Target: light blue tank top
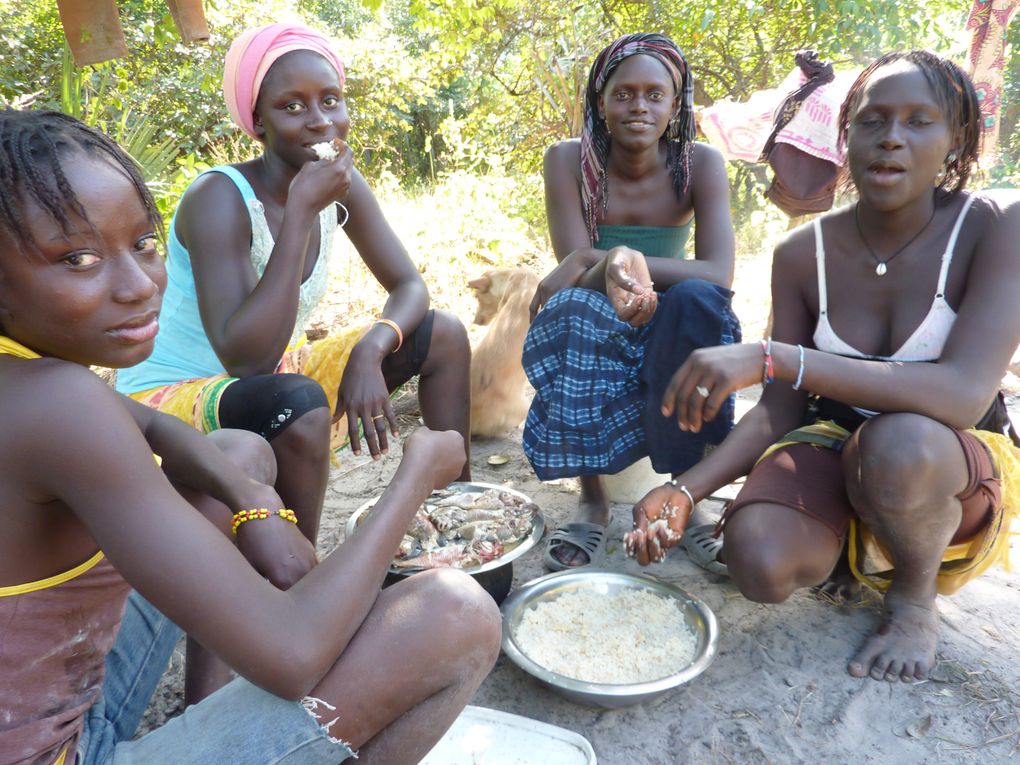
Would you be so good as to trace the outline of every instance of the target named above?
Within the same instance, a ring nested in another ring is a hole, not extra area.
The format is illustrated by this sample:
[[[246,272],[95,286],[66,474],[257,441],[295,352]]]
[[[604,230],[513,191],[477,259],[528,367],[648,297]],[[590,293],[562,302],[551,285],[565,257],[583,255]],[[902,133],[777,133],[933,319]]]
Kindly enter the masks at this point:
[[[123,393],[132,393],[172,384],[183,380],[208,377],[226,373],[207,337],[201,319],[193,270],[189,254],[175,234],[176,215],[170,225],[167,240],[167,262],[168,281],[160,317],[160,328],[152,355],[135,367],[118,370],[116,388]],[[323,296],[327,286],[333,239],[337,224],[336,207],[330,204],[319,214],[320,228],[320,245],[318,258],[312,273],[301,285],[298,310],[292,340],[300,336],[308,318]],[[220,172],[231,179],[241,193],[250,216],[252,232],[251,259],[257,275],[261,278],[274,245],[265,217],[263,204],[256,198],[253,188],[238,170],[229,166],[220,166],[206,172]]]

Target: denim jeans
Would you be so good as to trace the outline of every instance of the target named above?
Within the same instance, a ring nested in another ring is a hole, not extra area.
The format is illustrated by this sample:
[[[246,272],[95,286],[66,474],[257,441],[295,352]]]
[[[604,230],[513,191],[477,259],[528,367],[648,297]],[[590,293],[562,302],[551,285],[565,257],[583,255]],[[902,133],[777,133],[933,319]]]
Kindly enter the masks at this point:
[[[131,593],[113,650],[107,656],[103,695],[89,711],[77,749],[76,765],[307,765],[333,765],[355,755],[347,745],[330,737],[322,726],[333,718],[320,700],[287,701],[262,690],[243,679],[237,679],[156,730],[139,739],[131,741],[181,633],[173,623],[136,593]]]

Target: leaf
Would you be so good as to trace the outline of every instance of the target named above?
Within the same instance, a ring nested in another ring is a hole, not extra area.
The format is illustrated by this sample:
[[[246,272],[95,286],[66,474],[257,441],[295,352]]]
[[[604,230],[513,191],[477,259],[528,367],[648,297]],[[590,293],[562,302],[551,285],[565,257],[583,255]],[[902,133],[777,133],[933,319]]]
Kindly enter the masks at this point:
[[[917,723],[907,726],[906,730],[907,734],[913,738],[922,738],[928,733],[932,726],[932,716],[928,715]]]

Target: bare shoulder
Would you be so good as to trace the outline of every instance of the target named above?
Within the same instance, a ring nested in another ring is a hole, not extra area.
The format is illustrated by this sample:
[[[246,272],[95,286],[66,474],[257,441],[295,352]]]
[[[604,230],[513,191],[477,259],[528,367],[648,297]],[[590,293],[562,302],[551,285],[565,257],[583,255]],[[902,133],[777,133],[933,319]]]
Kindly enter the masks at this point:
[[[118,421],[127,412],[120,404],[119,395],[99,377],[80,365],[56,359],[44,358],[10,365],[0,376],[0,395],[5,413],[5,431],[9,437],[5,442],[17,444],[13,452],[32,462],[42,449],[49,465],[63,453],[72,453],[84,444],[106,439]]]
[[[780,269],[794,271],[803,271],[809,267],[813,270],[817,243],[816,238],[816,225],[820,225],[824,236],[826,231],[841,217],[847,213],[848,208],[841,208],[800,225],[786,233],[777,245],[774,251],[774,269]]]
[[[180,204],[182,209],[193,209],[200,210],[212,203],[221,204],[230,202],[243,203],[243,198],[234,182],[225,174],[221,172],[205,172],[192,181],[181,197]]]
[[[975,255],[979,257],[984,251],[992,258],[1015,267],[1018,262],[1014,256],[1016,241],[1020,240],[1020,190],[1008,189],[988,189],[976,194],[971,214],[975,219],[972,224],[980,233],[977,240]]]
[[[986,189],[974,194],[976,198],[974,209],[977,214],[986,218],[981,222],[992,225],[999,223],[1007,225],[1015,225],[1020,217],[1020,189],[998,188]]]
[[[714,168],[725,168],[725,160],[722,154],[718,149],[703,141],[695,141],[692,147],[692,161],[696,170],[703,168],[709,169]]]
[[[579,177],[580,169],[580,139],[573,138],[557,142],[551,145],[546,151],[544,161],[544,170],[547,179],[551,173],[558,175],[568,173]]]
[[[250,219],[246,211],[243,197],[234,182],[222,172],[206,172],[191,183],[182,196],[174,220],[175,234],[189,248],[193,243],[188,240],[200,233],[204,239],[209,233],[222,232],[232,235],[246,231],[250,237]]]

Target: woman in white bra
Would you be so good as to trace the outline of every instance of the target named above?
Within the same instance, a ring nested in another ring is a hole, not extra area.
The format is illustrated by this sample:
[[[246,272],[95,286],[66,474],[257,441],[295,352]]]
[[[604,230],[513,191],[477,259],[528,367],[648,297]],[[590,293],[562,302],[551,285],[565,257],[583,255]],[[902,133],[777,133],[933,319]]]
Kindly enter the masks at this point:
[[[847,149],[847,170],[860,199],[792,232],[776,249],[773,270],[774,338],[695,352],[673,377],[661,406],[686,429],[697,432],[733,391],[764,381],[764,395],[719,448],[676,480],[649,493],[634,509],[635,529],[626,538],[628,552],[644,564],[664,557],[666,549],[679,543],[704,568],[729,575],[746,597],[759,602],[780,603],[801,587],[861,582],[886,593],[883,622],[848,663],[850,675],[895,681],[924,679],[934,663],[938,620],[935,595],[948,594],[1008,555],[1007,532],[1014,512],[1020,453],[1003,431],[1005,416],[997,388],[1020,337],[1020,313],[1015,310],[1020,268],[1015,252],[1020,236],[1020,198],[1006,193],[971,194],[964,189],[977,158],[981,118],[973,84],[958,66],[929,52],[917,51],[884,55],[862,73],[849,93],[840,117],[840,136]],[[694,502],[745,474],[749,479],[718,525],[685,529]]]

